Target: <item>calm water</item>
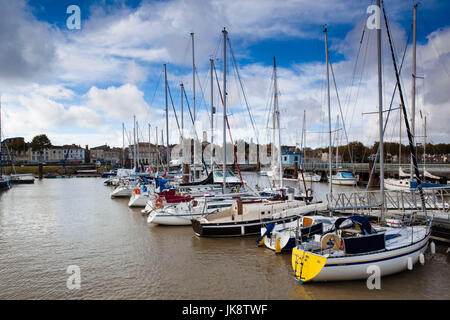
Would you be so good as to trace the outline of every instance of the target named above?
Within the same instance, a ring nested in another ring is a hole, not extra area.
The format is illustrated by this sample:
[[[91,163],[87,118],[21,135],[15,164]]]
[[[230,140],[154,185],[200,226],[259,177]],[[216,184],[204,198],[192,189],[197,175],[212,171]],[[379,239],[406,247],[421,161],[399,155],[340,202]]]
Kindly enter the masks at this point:
[[[191,227],[167,227],[148,225],[138,209],[130,209],[127,205],[128,199],[114,200],[109,198],[110,188],[103,186],[103,178],[73,178],[36,180],[35,185],[18,185],[0,195],[0,299],[450,299],[450,256],[445,253],[447,246],[437,246],[437,254],[433,256],[427,254],[425,266],[415,265],[414,270],[383,278],[381,282],[381,290],[368,290],[364,281],[299,285],[293,278],[289,253],[278,255],[267,249],[255,247],[255,238],[215,239],[195,237]],[[67,290],[66,281],[70,275],[66,272],[69,265],[78,265],[81,271],[81,289]],[[316,198],[322,198],[327,186],[323,184],[314,184]],[[262,185],[266,183],[267,179],[246,175],[248,181]]]

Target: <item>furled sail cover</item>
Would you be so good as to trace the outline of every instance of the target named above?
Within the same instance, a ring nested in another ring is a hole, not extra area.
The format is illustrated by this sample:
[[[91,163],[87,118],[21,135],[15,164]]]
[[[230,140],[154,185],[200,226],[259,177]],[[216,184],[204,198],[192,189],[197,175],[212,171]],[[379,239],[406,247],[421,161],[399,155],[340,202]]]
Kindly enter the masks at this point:
[[[436,176],[434,175],[429,172],[429,171],[425,169],[424,175],[426,176],[424,177],[427,177],[431,179],[438,180],[442,179],[440,178],[442,177]]]
[[[405,173],[401,167],[399,167],[399,175],[400,179],[402,177],[409,177],[410,175],[410,174]]]
[[[351,222],[356,225],[360,226],[362,232],[366,235],[372,234],[376,233],[375,229],[373,228],[367,218],[362,216],[351,216],[347,218],[340,218],[336,220],[335,224],[335,228],[339,228],[344,225],[345,225],[349,222]]]

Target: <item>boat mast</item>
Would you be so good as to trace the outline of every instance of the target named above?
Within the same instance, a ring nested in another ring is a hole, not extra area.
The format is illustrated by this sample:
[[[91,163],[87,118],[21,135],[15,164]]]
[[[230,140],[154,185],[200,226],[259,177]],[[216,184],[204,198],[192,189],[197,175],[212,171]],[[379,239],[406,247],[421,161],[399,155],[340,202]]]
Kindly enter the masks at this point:
[[[156,138],[155,141],[156,146],[157,150],[156,161],[156,171],[158,174],[159,169],[160,153],[158,137],[158,126],[156,126],[155,131]]]
[[[122,123],[122,136],[123,140],[122,153],[122,168],[126,167],[125,166],[125,138],[124,140],[125,130],[124,123]]]
[[[139,130],[138,121],[136,121],[136,145],[137,161],[137,167],[139,170],[140,164],[139,143]]]
[[[422,185],[422,180],[421,180],[417,163],[416,153],[415,138],[412,134],[409,124],[402,91],[400,79],[394,53],[391,37],[384,7],[384,4],[382,8],[390,47],[390,48],[396,79],[403,112],[406,129],[410,148],[410,152],[413,160],[413,164],[415,175],[417,182],[417,187],[421,201],[422,205],[422,209],[426,216],[427,215],[426,210],[425,200]]]
[[[427,135],[426,126],[426,115],[424,118],[424,140],[423,157],[423,180],[425,180],[426,160],[426,139]]]
[[[337,119],[336,136],[336,160],[335,158],[336,166],[336,173],[338,170],[338,153],[339,137],[339,127],[340,123],[339,114],[337,115]]]
[[[414,138],[415,136],[415,114],[416,92],[416,16],[417,8],[418,4],[415,4],[413,8],[413,37],[412,60],[412,88],[411,99],[412,97],[411,104],[411,133]],[[410,163],[410,181],[412,181],[414,176],[413,171],[414,173],[413,166],[413,160],[411,156]]]
[[[331,118],[330,97],[329,72],[329,61],[328,63],[329,57],[328,53],[327,34],[327,28],[326,25],[324,30],[325,36],[325,44],[326,66],[326,71],[327,93],[327,97],[328,113],[329,147],[329,161],[328,165],[329,173],[329,195],[330,203],[332,200],[332,151],[331,122]]]
[[[214,170],[213,152],[214,148],[214,117],[215,111],[213,93],[214,95],[213,86],[213,75],[214,61],[211,57],[210,62],[210,83],[211,87],[210,90],[211,98],[210,96],[211,106],[211,145],[210,149],[211,155],[211,163],[210,161],[211,168],[211,172],[215,171]]]
[[[194,135],[194,158],[193,162],[194,166],[194,177],[195,179],[196,162],[196,158],[198,150],[197,151],[196,130],[196,96],[195,75],[195,64],[194,43],[194,33],[192,32],[189,34],[191,35],[192,43],[192,69],[193,89],[193,115]]]
[[[225,193],[226,173],[226,118],[227,120],[226,107],[227,96],[226,85],[226,46],[227,32],[225,28],[225,26],[222,32],[223,34],[223,177],[222,192]]]
[[[164,148],[164,131],[165,130],[161,129],[161,144]],[[163,170],[166,170],[164,166],[164,164],[161,158],[161,163]]]
[[[151,169],[150,170],[151,163],[151,126],[149,122],[148,124],[148,129],[149,145],[149,153],[148,157],[149,155],[148,162],[148,169],[150,173]]]
[[[181,141],[182,159],[182,163],[184,166],[184,155],[185,157],[184,150],[184,123],[183,104],[183,95],[184,87],[182,82],[180,85],[181,109]]]
[[[278,156],[279,172],[280,184],[280,188],[283,188],[283,170],[282,165],[281,146],[281,142],[280,121],[280,116],[278,106],[278,94],[277,81],[276,64],[275,55],[273,59],[274,63],[274,118],[276,122],[276,128],[278,132]]]
[[[379,136],[380,160],[380,188],[382,200],[381,211],[381,221],[385,221],[385,211],[384,205],[385,201],[384,178],[384,151],[383,128],[383,117],[382,84],[382,73],[381,50],[381,24],[377,30],[377,49],[378,71],[378,91],[379,113]],[[380,9],[380,0],[377,0],[377,5]]]
[[[402,143],[401,129],[402,127],[402,110],[401,105],[399,110],[400,116],[399,133],[399,180],[401,179],[400,175],[401,165],[401,161]]]
[[[168,87],[167,79],[167,75],[166,64],[164,64],[165,84],[165,97],[166,117],[166,141],[167,145],[166,152],[166,157],[168,172],[169,170],[169,130],[168,111],[168,90],[167,85]]]
[[[133,132],[133,145],[134,143],[133,150],[133,161],[134,169],[135,171],[137,167],[136,162],[137,162],[136,159],[136,116],[134,115]]]

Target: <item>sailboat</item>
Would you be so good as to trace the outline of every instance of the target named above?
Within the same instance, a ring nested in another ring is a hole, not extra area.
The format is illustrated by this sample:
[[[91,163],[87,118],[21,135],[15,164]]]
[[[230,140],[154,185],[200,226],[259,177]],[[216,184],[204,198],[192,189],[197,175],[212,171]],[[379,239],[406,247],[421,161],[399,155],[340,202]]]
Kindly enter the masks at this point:
[[[281,160],[281,155],[279,152],[278,161],[280,172],[280,186],[279,191],[282,197],[277,199],[238,200],[229,208],[225,210],[203,216],[192,220],[192,226],[196,235],[201,236],[221,237],[226,236],[242,236],[259,234],[262,226],[266,224],[292,221],[297,217],[317,210],[316,205],[323,205],[321,204],[308,204],[304,201],[294,200],[292,193],[286,201],[283,186]],[[279,130],[279,115],[277,101],[276,71],[275,56],[274,59],[274,120]],[[223,33],[223,92],[226,92],[226,58],[227,32],[224,28]],[[226,139],[225,132],[227,95],[223,94],[224,118],[224,146],[223,169],[225,172],[226,154]],[[280,148],[280,134],[278,137],[278,145]]]
[[[381,276],[397,273],[407,269],[411,270],[418,261],[424,261],[424,253],[430,240],[432,219],[413,225],[411,216],[408,223],[398,228],[381,225],[375,227],[365,216],[351,216],[336,220],[332,231],[321,235],[315,236],[313,240],[304,242],[293,249],[291,262],[296,279],[302,283],[310,281],[331,281],[365,279],[370,275],[368,267],[376,268]],[[382,7],[398,88],[408,134],[409,142],[419,193],[423,204],[424,200],[422,185],[415,155],[415,144],[408,124],[397,66],[393,52],[389,29],[384,7]],[[380,143],[380,170],[382,205],[381,210],[381,222],[385,221],[384,215],[383,152],[383,129],[381,75],[381,30],[377,28],[378,64],[379,123]],[[424,204],[423,209],[426,216],[426,210]],[[380,7],[380,0],[376,3]],[[328,49],[325,53],[328,57]]]
[[[413,161],[411,157],[411,174],[408,174],[403,171],[401,167],[401,124],[402,120],[401,113],[401,107],[400,109],[400,117],[399,136],[400,140],[399,147],[399,179],[391,178],[385,179],[384,185],[387,190],[396,191],[404,191],[408,192],[417,190],[418,185],[416,181],[415,182],[412,175]],[[426,117],[425,115],[424,124],[424,142],[423,179],[428,178],[434,181],[433,183],[427,182],[422,182],[422,187],[426,193],[432,193],[438,189],[445,189],[450,190],[450,185],[437,183],[435,182],[442,181],[441,177],[436,176],[427,171],[425,166],[426,160],[425,154],[426,140]],[[416,5],[414,8],[413,35],[412,69],[412,91],[411,112],[412,122],[411,120],[412,128],[412,134],[415,135],[415,105],[416,95],[415,91],[416,69],[416,19],[415,19],[417,7]],[[420,115],[422,118],[422,113],[420,110]]]
[[[355,176],[352,172],[341,170],[339,170],[338,165],[338,149],[339,151],[338,142],[338,138],[336,138],[336,174],[331,176],[331,183],[337,185],[345,185],[352,186],[356,185],[359,179],[359,176]],[[338,137],[339,123],[339,116],[338,114],[337,119],[338,127],[336,133],[336,137]],[[330,179],[330,177],[327,178]]]
[[[282,252],[284,250],[289,250],[294,248],[297,244],[297,239],[301,239],[305,241],[317,234],[322,234],[330,230],[337,218],[335,217],[327,217],[319,215],[308,215],[299,217],[293,221],[280,223],[276,224],[272,223],[261,228],[261,237],[256,241],[259,245],[263,244],[268,248],[278,253]],[[322,204],[322,206],[318,207],[318,211],[325,211],[327,208],[326,204]]]
[[[318,174],[314,172],[303,171],[303,166],[302,164],[300,172],[298,172],[298,180],[302,182],[320,182],[322,177]],[[306,133],[305,129],[306,115],[306,110],[304,110],[303,126],[302,135],[302,139],[301,143],[302,153],[301,161],[303,165],[303,163],[306,157]]]

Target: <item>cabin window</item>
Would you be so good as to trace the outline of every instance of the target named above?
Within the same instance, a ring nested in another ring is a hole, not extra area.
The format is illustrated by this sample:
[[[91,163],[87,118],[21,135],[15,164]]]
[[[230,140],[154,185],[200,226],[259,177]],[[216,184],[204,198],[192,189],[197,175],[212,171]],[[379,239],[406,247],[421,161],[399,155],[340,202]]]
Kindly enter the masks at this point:
[[[261,213],[262,215],[266,213],[264,212],[263,210]]]

